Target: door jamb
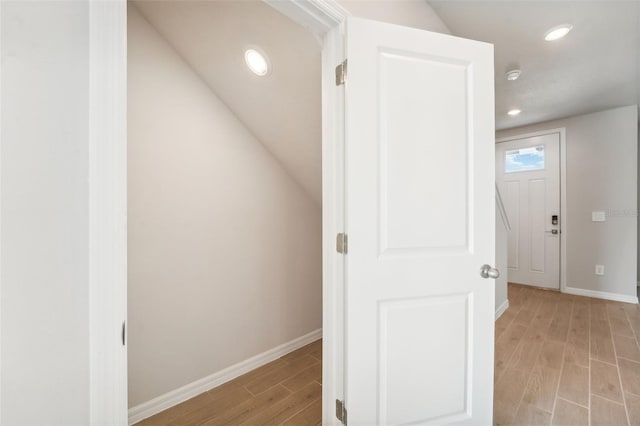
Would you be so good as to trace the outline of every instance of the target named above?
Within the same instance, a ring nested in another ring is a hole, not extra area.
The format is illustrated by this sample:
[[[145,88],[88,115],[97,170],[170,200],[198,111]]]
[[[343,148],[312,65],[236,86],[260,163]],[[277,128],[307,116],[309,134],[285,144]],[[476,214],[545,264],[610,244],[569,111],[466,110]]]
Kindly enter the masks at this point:
[[[127,102],[127,31],[126,0],[89,0],[89,132],[88,136],[89,152],[88,162],[89,228],[88,248],[89,260],[89,419],[90,425],[127,424],[127,350],[126,346],[127,282],[127,229],[126,218],[127,196],[127,140],[126,136]]]
[[[335,87],[335,67],[345,59],[343,21],[351,14],[334,0],[262,0],[266,3],[296,22],[312,31],[322,44],[322,196],[323,292],[323,352],[322,413],[324,425],[341,424],[335,415],[335,400],[344,400],[344,382],[343,378],[344,350],[343,294],[344,282],[344,255],[337,253],[335,246],[337,233],[344,231],[344,87]]]
[[[123,323],[126,319],[127,293],[127,127],[126,122],[127,100],[127,7],[126,0],[88,0],[90,30],[89,105],[89,311],[90,364],[89,383],[90,424],[127,424],[127,381],[126,348],[123,344]],[[262,0],[267,4],[313,32],[322,43],[322,98],[323,266],[323,388],[322,392],[323,424],[338,424],[333,407],[334,400],[342,398],[342,353],[343,347],[342,298],[344,258],[335,251],[335,235],[344,229],[343,131],[344,107],[344,88],[335,88],[334,67],[344,59],[344,38],[341,24],[350,13],[335,0]]]
[[[560,170],[560,227],[561,231],[560,238],[560,292],[566,293],[566,261],[567,257],[566,252],[567,246],[566,242],[568,233],[567,219],[566,178],[566,128],[562,127],[546,130],[519,134],[503,138],[496,139],[496,144],[506,142],[533,137],[554,134],[559,134],[560,142],[560,156],[559,160]]]

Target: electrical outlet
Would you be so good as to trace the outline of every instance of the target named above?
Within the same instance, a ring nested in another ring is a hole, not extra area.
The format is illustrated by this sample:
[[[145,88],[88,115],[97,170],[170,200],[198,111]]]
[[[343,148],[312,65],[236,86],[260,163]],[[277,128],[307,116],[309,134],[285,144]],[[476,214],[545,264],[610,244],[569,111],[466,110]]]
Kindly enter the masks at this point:
[[[595,268],[595,274],[598,275],[604,275],[604,265],[596,265]]]

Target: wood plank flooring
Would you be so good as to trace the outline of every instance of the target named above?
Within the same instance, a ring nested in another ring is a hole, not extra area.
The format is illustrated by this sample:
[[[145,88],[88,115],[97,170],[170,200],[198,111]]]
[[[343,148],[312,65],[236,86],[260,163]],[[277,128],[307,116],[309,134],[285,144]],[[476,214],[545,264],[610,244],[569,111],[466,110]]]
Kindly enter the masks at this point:
[[[291,426],[304,425],[315,426],[321,424],[322,342],[318,340],[283,357],[211,390],[142,421],[136,424],[141,426],[238,425],[282,425]]]
[[[494,425],[584,425],[629,426],[640,425],[640,306],[636,305],[575,296],[518,285],[509,284],[510,307],[496,322],[494,410]]]
[[[594,299],[510,284],[509,289],[510,308],[496,321],[494,411],[494,424],[499,425],[620,426],[640,426],[640,306]],[[169,409],[139,423],[143,426],[194,425],[321,425],[321,344],[319,340],[219,387]]]

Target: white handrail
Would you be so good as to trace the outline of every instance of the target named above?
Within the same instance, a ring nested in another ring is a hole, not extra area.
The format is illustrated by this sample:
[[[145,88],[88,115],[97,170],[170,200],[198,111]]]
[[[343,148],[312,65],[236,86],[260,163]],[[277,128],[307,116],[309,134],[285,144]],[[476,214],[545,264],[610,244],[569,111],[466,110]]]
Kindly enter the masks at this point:
[[[502,218],[503,223],[504,223],[506,228],[510,231],[511,227],[506,210],[504,206],[502,198],[499,190],[497,184],[495,186],[495,192],[496,204],[498,208],[498,212],[499,212]]]

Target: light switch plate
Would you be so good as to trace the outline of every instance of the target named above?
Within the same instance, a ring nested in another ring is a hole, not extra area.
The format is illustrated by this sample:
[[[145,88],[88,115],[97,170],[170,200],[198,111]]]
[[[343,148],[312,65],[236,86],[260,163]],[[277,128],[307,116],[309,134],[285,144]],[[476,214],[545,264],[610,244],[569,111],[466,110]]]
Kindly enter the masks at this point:
[[[592,212],[592,221],[595,222],[604,222],[606,219],[606,215],[604,211],[596,211]]]

